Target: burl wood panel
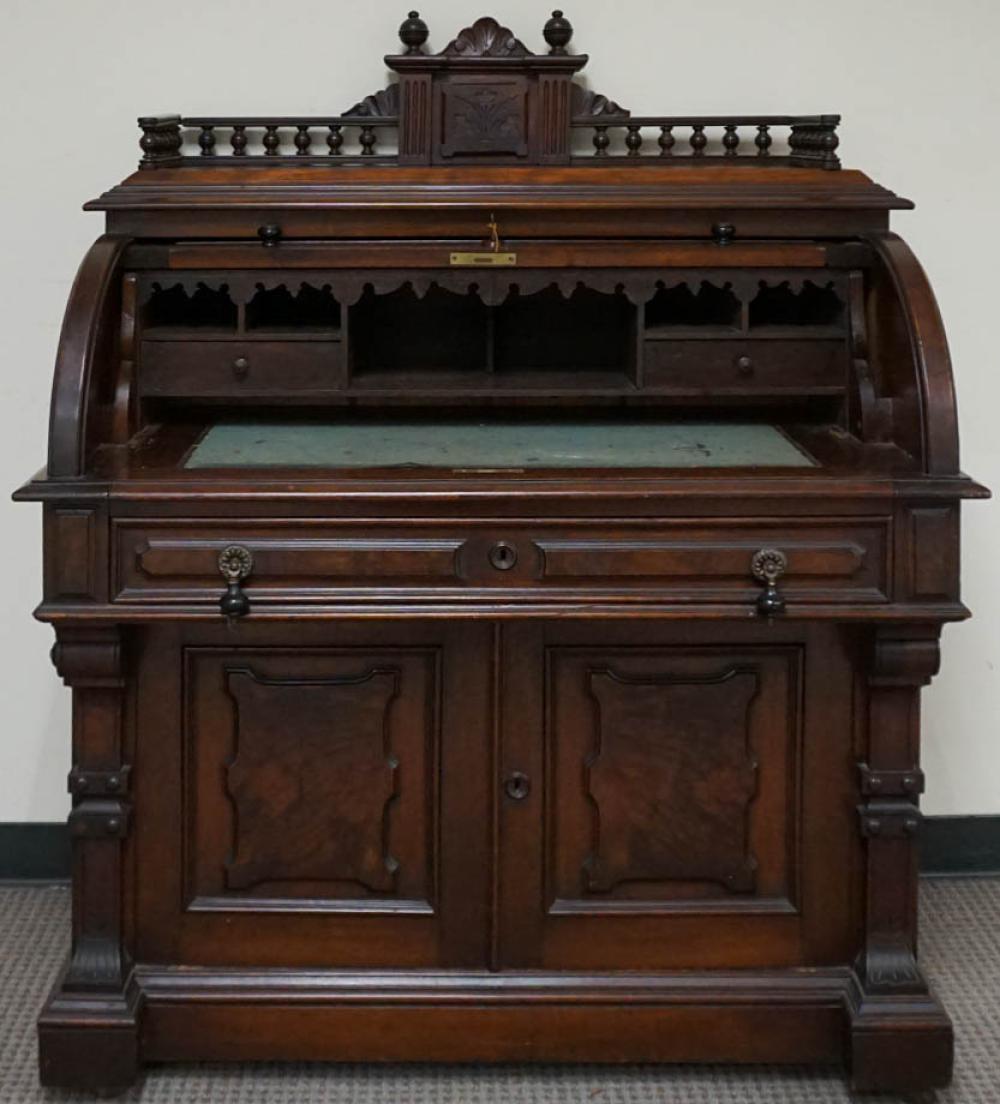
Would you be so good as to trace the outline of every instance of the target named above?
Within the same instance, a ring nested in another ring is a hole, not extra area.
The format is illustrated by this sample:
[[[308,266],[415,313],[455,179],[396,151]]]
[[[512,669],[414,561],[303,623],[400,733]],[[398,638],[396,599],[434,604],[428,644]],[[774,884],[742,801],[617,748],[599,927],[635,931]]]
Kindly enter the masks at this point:
[[[627,677],[610,667],[589,671],[589,691],[598,706],[596,749],[585,763],[585,790],[593,805],[593,849],[584,862],[584,884],[589,892],[611,891],[626,882],[715,881],[734,891],[753,891],[757,861],[748,848],[748,811],[756,791],[757,762],[749,745],[748,709],[758,687],[754,670],[731,667],[704,678],[683,678],[667,674],[643,678]]]
[[[399,762],[391,747],[390,708],[399,691],[400,669],[372,668],[355,676],[322,679],[264,678],[251,667],[225,667],[226,687],[236,706],[235,754],[226,771],[226,788],[235,806],[236,847],[234,856],[226,862],[226,888],[245,889],[270,881],[352,882],[372,892],[392,893],[399,863],[387,844],[388,806],[396,792]]]
[[[215,896],[221,908],[230,892],[247,891],[264,900],[301,897],[345,899],[387,897],[433,903],[435,757],[434,656],[398,654],[394,657],[255,649],[219,653],[194,650],[188,655],[190,836],[196,897]]]
[[[666,909],[672,901],[734,901],[763,898],[788,903],[794,892],[788,859],[795,851],[796,764],[799,723],[792,693],[800,660],[795,651],[708,649],[702,656],[680,647],[656,649],[553,649],[548,656],[550,716],[547,740],[551,749],[551,906],[558,910],[584,901],[591,911],[657,902]]]

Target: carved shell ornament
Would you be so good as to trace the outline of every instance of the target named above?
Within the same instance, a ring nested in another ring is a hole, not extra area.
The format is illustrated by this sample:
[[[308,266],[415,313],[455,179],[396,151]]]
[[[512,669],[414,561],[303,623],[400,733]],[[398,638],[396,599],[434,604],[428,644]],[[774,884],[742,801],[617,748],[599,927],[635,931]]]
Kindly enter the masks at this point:
[[[470,57],[523,57],[530,56],[530,51],[514,35],[508,28],[501,25],[491,17],[484,17],[479,19],[470,27],[463,29],[459,34],[444,50],[443,54]]]

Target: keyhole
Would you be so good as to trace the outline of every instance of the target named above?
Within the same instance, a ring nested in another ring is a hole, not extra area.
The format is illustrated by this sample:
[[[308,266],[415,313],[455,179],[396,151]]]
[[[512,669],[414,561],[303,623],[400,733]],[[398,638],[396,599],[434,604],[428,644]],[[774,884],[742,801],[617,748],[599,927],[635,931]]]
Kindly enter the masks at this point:
[[[496,570],[508,570],[514,567],[517,561],[517,553],[515,547],[506,542],[499,541],[490,550],[488,556],[489,561]]]

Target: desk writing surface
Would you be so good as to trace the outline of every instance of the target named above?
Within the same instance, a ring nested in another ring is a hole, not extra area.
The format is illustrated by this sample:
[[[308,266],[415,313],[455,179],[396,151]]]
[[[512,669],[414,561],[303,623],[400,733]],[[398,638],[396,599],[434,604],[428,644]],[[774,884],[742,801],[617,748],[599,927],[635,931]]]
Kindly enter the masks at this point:
[[[482,422],[478,421],[404,422],[280,423],[230,422],[210,426],[183,463],[187,469],[258,467],[288,467],[357,468],[386,467],[466,469],[602,468],[815,467],[816,463],[775,426],[756,423],[580,422]]]

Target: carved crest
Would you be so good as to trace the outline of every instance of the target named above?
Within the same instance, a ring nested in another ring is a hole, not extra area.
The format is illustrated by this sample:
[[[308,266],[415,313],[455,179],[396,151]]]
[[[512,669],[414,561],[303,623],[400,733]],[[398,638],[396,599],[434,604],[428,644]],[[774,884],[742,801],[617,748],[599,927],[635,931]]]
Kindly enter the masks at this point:
[[[491,17],[481,17],[473,25],[462,30],[456,38],[445,47],[441,54],[449,56],[480,57],[523,57],[532,56],[531,52],[513,34],[509,28],[503,26]]]

